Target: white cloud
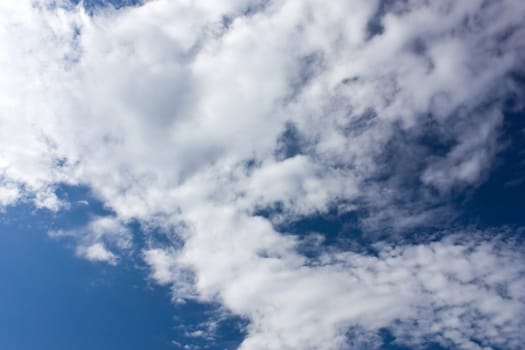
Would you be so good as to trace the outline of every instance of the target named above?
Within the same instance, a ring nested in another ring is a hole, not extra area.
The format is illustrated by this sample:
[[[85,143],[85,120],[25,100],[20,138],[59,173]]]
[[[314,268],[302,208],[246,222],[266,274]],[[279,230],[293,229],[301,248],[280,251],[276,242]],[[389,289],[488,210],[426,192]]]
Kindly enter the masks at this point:
[[[48,232],[49,236],[53,238],[68,238],[73,240],[77,246],[76,249],[76,254],[91,261],[100,262],[106,262],[112,265],[116,265],[118,261],[118,256],[107,247],[110,247],[120,253],[129,251],[132,247],[132,235],[130,230],[124,223],[113,217],[93,217],[89,223],[82,227],[68,230],[58,230]]]
[[[20,195],[20,192],[18,188],[15,184],[11,183],[0,183],[0,207],[4,207],[12,203],[18,199]]]
[[[105,262],[111,265],[117,265],[117,257],[111,251],[107,250],[105,246],[101,243],[95,243],[89,246],[81,246],[77,247],[76,253],[80,256],[85,258],[88,260],[95,262]]]
[[[0,117],[0,204],[4,207],[27,199],[39,206],[59,211],[63,205],[53,192],[57,184],[85,185],[116,214],[116,218],[96,218],[83,229],[53,232],[53,236],[74,236],[79,256],[116,265],[119,253],[131,250],[131,235],[125,224],[134,219],[174,231],[184,242],[183,247],[156,247],[143,253],[156,281],[172,286],[175,301],[185,297],[216,301],[252,321],[243,348],[343,348],[349,329],[361,329],[368,338],[350,340],[362,344],[376,341],[373,332],[387,326],[404,341],[415,344],[428,337],[463,348],[476,348],[472,336],[483,344],[516,348],[522,338],[514,333],[523,323],[521,252],[485,238],[480,243],[443,241],[396,248],[382,247],[377,257],[354,253],[326,254],[317,262],[297,253],[297,239],[275,230],[271,222],[324,213],[332,206],[371,213],[358,219],[364,232],[380,229],[395,233],[450,216],[449,193],[478,185],[489,171],[498,148],[498,128],[503,120],[501,98],[515,90],[508,73],[522,69],[525,7],[520,1],[405,1],[386,6],[386,2],[332,1],[239,1],[201,2],[156,0],[125,10],[101,10],[89,17],[82,9],[44,0],[34,3],[27,1],[0,8]],[[293,126],[297,143],[290,155],[283,154],[283,133]],[[254,216],[262,209],[280,206],[278,218]],[[417,319],[422,333],[407,334],[407,323]],[[368,23],[373,19],[383,30],[370,34]],[[483,271],[475,266],[488,261]]]
[[[513,242],[503,242],[498,238],[489,238],[496,233],[467,232],[428,244],[402,245],[392,248],[389,243],[380,247],[377,256],[346,252],[322,255],[318,260],[308,262],[294,251],[293,239],[276,234],[262,220],[234,217],[228,212],[211,210],[207,213],[210,220],[209,227],[197,228],[198,234],[188,241],[182,254],[164,254],[161,263],[149,260],[155,278],[164,283],[170,274],[164,274],[166,265],[192,267],[196,272],[196,286],[199,297],[207,301],[219,301],[232,311],[252,320],[241,349],[334,349],[345,348],[347,329],[360,328],[365,336],[387,327],[404,343],[419,346],[428,338],[460,348],[483,348],[476,345],[518,349],[523,340],[520,330],[524,323],[523,312],[525,308],[523,275],[525,270],[522,251],[513,247]],[[227,227],[215,227],[215,215],[226,217],[229,223]],[[236,239],[232,240],[232,230],[239,230]]]

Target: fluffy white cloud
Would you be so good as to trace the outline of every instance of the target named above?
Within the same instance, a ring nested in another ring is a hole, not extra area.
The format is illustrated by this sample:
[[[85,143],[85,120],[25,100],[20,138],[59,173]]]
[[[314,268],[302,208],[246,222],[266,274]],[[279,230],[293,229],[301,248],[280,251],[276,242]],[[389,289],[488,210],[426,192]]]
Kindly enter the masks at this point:
[[[49,232],[49,236],[53,238],[68,238],[73,240],[76,245],[76,254],[79,256],[95,262],[105,262],[111,265],[116,265],[118,261],[118,257],[107,247],[111,247],[120,252],[129,251],[132,247],[132,236],[130,231],[126,225],[115,218],[111,217],[94,217],[88,224],[83,227],[69,230],[58,230]]]
[[[105,262],[111,265],[117,265],[117,257],[105,247],[102,243],[95,243],[87,247],[83,246],[79,246],[76,251],[78,255],[87,259],[94,262]]]
[[[374,331],[387,326],[401,339],[414,345],[428,337],[463,348],[494,345],[516,348],[523,339],[517,332],[522,325],[523,254],[509,246],[483,238],[481,243],[445,241],[396,248],[380,247],[380,255],[320,252],[321,258],[312,260],[298,252],[298,240],[276,230],[271,224],[326,211],[335,206],[343,211],[358,210],[369,215],[358,218],[363,231],[385,230],[395,233],[448,216],[447,199],[452,192],[480,184],[498,150],[498,128],[502,121],[502,99],[517,88],[509,77],[523,62],[525,6],[518,0],[488,2],[479,0],[430,2],[424,1],[238,1],[202,2],[158,0],[119,10],[100,9],[92,16],[66,2],[26,0],[0,7],[0,174],[0,205],[7,206],[23,199],[56,211],[64,207],[53,191],[58,184],[86,185],[116,214],[115,218],[96,218],[83,229],[50,234],[75,237],[79,256],[116,265],[119,252],[130,250],[131,238],[125,224],[133,219],[174,232],[184,243],[179,247],[157,247],[143,252],[155,280],[173,286],[174,300],[187,297],[219,302],[252,321],[243,348],[342,348],[345,343],[374,341]],[[407,334],[408,322],[420,322],[421,333]],[[351,329],[361,330],[369,339],[346,338]],[[278,215],[256,216],[267,209],[278,208]]]
[[[432,339],[446,345],[468,349],[480,349],[484,346],[498,346],[511,349],[518,348],[523,340],[520,331],[525,321],[522,315],[525,310],[523,249],[513,247],[514,242],[503,242],[496,233],[467,232],[427,244],[402,244],[392,248],[390,243],[377,245],[377,255],[350,252],[326,253],[312,260],[297,253],[297,240],[279,234],[265,220],[236,214],[231,208],[208,208],[203,212],[195,213],[194,232],[182,251],[154,249],[146,253],[148,263],[152,266],[154,278],[161,283],[173,282],[175,298],[195,298],[205,301],[219,301],[232,311],[249,319],[248,335],[240,348],[247,349],[346,349],[348,329],[359,329],[364,338],[384,328],[390,329],[403,343],[422,347],[425,340]],[[194,290],[188,291],[180,276],[187,270],[195,272]],[[355,334],[350,341],[357,342],[360,336]],[[198,219],[203,216],[207,218],[206,223]]]

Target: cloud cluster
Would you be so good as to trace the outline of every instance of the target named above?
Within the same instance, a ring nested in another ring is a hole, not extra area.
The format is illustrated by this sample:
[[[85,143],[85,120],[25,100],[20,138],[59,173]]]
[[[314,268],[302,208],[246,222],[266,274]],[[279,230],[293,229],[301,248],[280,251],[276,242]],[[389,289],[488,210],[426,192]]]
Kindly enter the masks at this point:
[[[522,315],[525,308],[525,271],[523,246],[507,232],[462,232],[434,242],[417,244],[407,243],[392,247],[390,243],[377,243],[375,255],[352,252],[327,252],[312,260],[296,252],[298,242],[293,237],[280,235],[263,219],[239,215],[232,210],[207,208],[205,212],[195,213],[196,217],[207,216],[207,222],[195,222],[194,234],[188,238],[182,251],[170,249],[154,249],[146,251],[146,260],[153,268],[153,278],[160,283],[172,285],[175,299],[193,298],[204,301],[219,301],[233,312],[249,319],[248,335],[241,349],[342,349],[348,345],[348,330],[357,328],[361,331],[351,337],[351,342],[364,341],[370,349],[367,337],[387,328],[396,335],[400,343],[421,347],[430,339],[445,345],[467,349],[481,349],[485,346],[496,346],[512,349],[518,349],[523,340],[520,330],[525,322]]]
[[[92,15],[66,1],[27,0],[0,7],[0,63],[4,72],[0,78],[0,205],[7,206],[27,199],[39,207],[57,210],[65,208],[54,192],[58,184],[85,185],[117,215],[115,219],[99,218],[79,231],[54,234],[79,236],[77,254],[93,261],[118,262],[118,251],[129,249],[129,233],[124,225],[132,220],[161,227],[185,243],[179,247],[156,247],[143,251],[156,281],[173,286],[174,297],[220,302],[251,321],[243,348],[342,348],[358,338],[348,336],[353,328],[371,336],[386,326],[404,341],[416,346],[427,338],[466,349],[492,345],[516,348],[523,340],[518,331],[523,325],[523,254],[518,248],[486,238],[406,244],[396,248],[381,247],[377,256],[358,253],[322,251],[314,261],[298,252],[298,239],[276,230],[276,224],[331,210],[356,211],[363,232],[399,233],[451,217],[448,198],[470,186],[476,186],[485,178],[500,147],[498,140],[505,99],[518,88],[512,80],[525,56],[525,6],[518,0],[490,2],[480,0],[458,1],[240,1],[202,2],[155,0],[133,8],[95,10]]]

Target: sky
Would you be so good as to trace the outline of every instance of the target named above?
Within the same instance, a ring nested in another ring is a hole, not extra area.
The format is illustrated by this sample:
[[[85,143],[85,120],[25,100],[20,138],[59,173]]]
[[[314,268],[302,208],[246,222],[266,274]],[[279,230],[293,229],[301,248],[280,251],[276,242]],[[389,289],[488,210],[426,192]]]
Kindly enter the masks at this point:
[[[188,1],[184,0],[0,0],[0,350],[50,349],[219,349],[321,349],[433,349],[498,350],[523,348],[525,341],[525,132],[525,4],[518,0],[369,1],[261,0]]]

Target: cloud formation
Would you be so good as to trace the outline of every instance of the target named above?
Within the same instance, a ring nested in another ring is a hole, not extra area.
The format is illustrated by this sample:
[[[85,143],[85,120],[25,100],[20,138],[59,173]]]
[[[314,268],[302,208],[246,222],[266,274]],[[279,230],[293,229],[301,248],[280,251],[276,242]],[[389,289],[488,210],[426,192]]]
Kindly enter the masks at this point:
[[[76,245],[76,254],[81,257],[94,262],[105,262],[111,265],[116,265],[118,261],[118,257],[107,247],[110,247],[122,253],[128,251],[132,248],[132,235],[130,229],[117,219],[110,217],[94,217],[88,224],[83,227],[74,229],[49,231],[49,236],[53,238],[68,238],[73,240]]]
[[[0,9],[0,63],[5,72],[0,78],[0,206],[31,200],[37,207],[63,211],[67,206],[54,193],[59,184],[86,185],[117,217],[97,219],[78,231],[51,233],[78,237],[77,254],[91,260],[117,264],[119,253],[130,248],[126,224],[132,221],[163,228],[167,235],[184,243],[172,246],[146,247],[143,254],[156,281],[173,286],[174,297],[216,302],[251,321],[241,349],[302,349],[374,348],[379,329],[389,328],[401,341],[418,347],[428,339],[467,350],[499,345],[513,350],[523,343],[524,276],[522,247],[467,228],[439,241],[392,243],[406,231],[448,220],[453,214],[448,202],[454,194],[483,182],[501,145],[498,139],[507,96],[518,90],[512,74],[523,74],[525,6],[519,1],[329,1],[236,1],[202,2],[155,0],[134,8],[96,9],[92,15],[64,1],[14,1]],[[299,253],[300,239],[279,231],[278,225],[334,209],[341,213],[356,212],[363,234],[387,233],[374,256],[361,251],[320,250],[316,259]]]

